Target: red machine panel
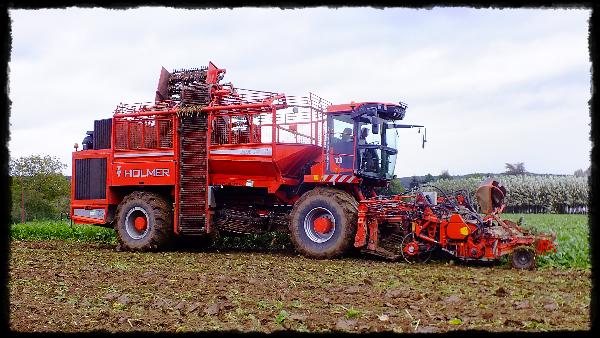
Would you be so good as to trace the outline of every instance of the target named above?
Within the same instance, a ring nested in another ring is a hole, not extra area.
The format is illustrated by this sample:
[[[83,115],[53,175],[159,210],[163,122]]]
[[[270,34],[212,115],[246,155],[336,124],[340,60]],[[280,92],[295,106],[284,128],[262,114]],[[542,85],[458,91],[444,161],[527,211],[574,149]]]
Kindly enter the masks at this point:
[[[210,159],[209,161],[212,185],[226,185],[256,187],[267,187],[270,192],[274,192],[283,184],[291,184],[286,179],[297,177],[301,174],[302,164],[309,163],[317,158],[321,153],[321,147],[308,144],[249,144],[230,146],[212,146],[210,152]]]
[[[469,235],[477,229],[476,226],[464,222],[463,218],[458,214],[452,214],[450,217],[449,222],[442,222],[442,227],[446,224],[446,234],[447,238],[455,240],[463,240]]]
[[[136,162],[115,162],[112,165],[110,175],[112,178],[112,185],[115,186],[140,185],[174,185],[176,181],[175,161]]]

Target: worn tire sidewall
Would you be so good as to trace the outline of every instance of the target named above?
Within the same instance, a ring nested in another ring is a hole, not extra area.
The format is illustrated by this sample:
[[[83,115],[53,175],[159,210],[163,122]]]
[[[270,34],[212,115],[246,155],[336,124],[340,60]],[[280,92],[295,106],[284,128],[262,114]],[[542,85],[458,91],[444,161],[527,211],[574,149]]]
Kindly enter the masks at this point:
[[[312,196],[308,202],[298,208],[297,217],[292,222],[296,225],[292,230],[295,232],[295,236],[303,243],[304,248],[308,253],[317,257],[324,257],[332,254],[339,250],[342,241],[344,241],[346,231],[348,231],[348,223],[350,220],[346,219],[343,211],[343,207],[320,196]],[[335,220],[335,227],[334,232],[331,238],[325,242],[321,243],[317,243],[311,240],[307,235],[304,228],[304,222],[306,217],[311,210],[318,207],[329,209]]]
[[[117,228],[118,234],[126,246],[134,250],[146,250],[153,244],[152,242],[156,235],[157,228],[156,223],[156,219],[153,208],[147,203],[140,199],[129,201],[122,206],[121,211],[118,217],[118,223]],[[140,239],[135,239],[130,236],[127,231],[125,222],[127,214],[131,209],[137,207],[141,207],[148,215],[147,225],[149,229],[145,236]]]
[[[531,270],[535,268],[536,262],[536,258],[535,254],[532,250],[526,249],[517,249],[511,256],[511,264],[514,268],[522,270]],[[517,259],[517,255],[524,255],[522,254],[526,254],[530,256],[530,259],[527,264],[521,264]]]

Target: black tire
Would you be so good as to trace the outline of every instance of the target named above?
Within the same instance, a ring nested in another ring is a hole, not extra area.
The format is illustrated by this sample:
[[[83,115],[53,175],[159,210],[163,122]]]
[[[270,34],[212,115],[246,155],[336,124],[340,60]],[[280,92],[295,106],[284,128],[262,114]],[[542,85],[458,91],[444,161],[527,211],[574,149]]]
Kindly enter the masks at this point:
[[[531,270],[535,268],[536,258],[535,253],[532,249],[523,247],[521,248],[517,248],[512,252],[511,257],[511,264],[513,268],[525,270]]]
[[[173,235],[173,228],[172,224],[173,220],[172,208],[166,200],[158,194],[149,192],[137,191],[126,196],[118,207],[117,211],[115,227],[118,237],[119,245],[122,250],[137,251],[156,251],[168,247],[171,243]],[[142,216],[146,221],[144,230],[140,230],[135,227],[135,218]]]
[[[333,258],[341,256],[353,247],[357,226],[358,202],[347,192],[330,188],[317,187],[301,196],[294,206],[290,216],[290,237],[297,250],[304,255],[311,258]],[[330,231],[322,235],[314,231],[312,224],[315,218],[326,217],[332,221],[333,226]]]

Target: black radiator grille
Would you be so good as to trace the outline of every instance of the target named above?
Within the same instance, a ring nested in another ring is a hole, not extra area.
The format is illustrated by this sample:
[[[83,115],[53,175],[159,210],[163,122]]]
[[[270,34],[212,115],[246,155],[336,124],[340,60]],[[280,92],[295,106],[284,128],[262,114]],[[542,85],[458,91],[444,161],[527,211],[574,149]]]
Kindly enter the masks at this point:
[[[93,149],[109,149],[111,146],[111,138],[112,120],[110,117],[109,119],[97,120],[94,121]]]
[[[106,158],[92,158],[90,159],[77,159],[75,162],[75,200],[100,199],[106,199],[106,179],[107,163]]]

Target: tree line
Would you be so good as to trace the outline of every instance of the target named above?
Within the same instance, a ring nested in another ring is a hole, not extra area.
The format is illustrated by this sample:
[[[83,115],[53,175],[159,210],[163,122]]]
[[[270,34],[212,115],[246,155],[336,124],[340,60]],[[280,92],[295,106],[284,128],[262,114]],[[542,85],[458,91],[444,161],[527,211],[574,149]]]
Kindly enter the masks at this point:
[[[11,218],[13,223],[19,223],[23,221],[46,220],[59,219],[66,216],[69,212],[70,194],[70,180],[61,173],[67,166],[57,158],[47,155],[31,155],[9,160],[9,173],[11,177],[11,193],[12,203]]]

